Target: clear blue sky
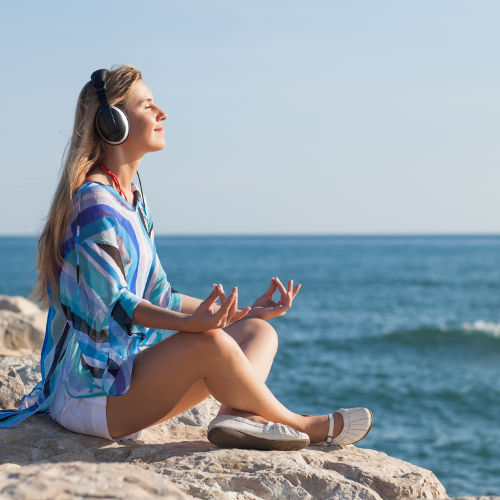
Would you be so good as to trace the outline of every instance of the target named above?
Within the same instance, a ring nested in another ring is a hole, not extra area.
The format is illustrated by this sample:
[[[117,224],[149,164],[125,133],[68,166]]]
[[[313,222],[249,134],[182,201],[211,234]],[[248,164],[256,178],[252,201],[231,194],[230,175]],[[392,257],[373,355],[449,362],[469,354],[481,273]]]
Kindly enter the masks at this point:
[[[145,157],[140,170],[146,194],[154,214],[156,234],[307,234],[498,233],[500,228],[500,6],[499,0],[382,1],[181,1],[94,1],[76,2],[50,1],[2,2],[0,9],[0,49],[2,58],[0,139],[2,210],[0,234],[33,234],[38,230],[54,190],[63,149],[70,134],[77,95],[95,69],[127,62],[138,66],[160,105],[168,114],[165,150]]]

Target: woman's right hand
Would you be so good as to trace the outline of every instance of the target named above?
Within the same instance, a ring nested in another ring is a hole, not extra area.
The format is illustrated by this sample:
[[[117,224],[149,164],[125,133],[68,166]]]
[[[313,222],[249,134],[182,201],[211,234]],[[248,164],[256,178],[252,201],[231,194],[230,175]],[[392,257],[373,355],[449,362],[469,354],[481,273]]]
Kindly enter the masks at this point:
[[[203,332],[218,328],[224,328],[234,321],[245,315],[248,311],[237,313],[238,293],[237,288],[234,288],[230,296],[226,298],[221,285],[214,285],[212,292],[197,308],[191,315],[185,316],[183,330],[191,332]],[[219,308],[215,303],[220,295],[221,301],[221,305]]]

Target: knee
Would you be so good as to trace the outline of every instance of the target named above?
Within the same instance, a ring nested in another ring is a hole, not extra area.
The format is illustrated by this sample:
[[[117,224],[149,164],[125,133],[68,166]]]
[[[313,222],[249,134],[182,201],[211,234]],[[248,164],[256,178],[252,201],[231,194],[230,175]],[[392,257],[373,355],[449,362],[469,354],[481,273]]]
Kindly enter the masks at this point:
[[[252,322],[252,336],[256,337],[266,342],[266,348],[270,350],[274,349],[275,353],[278,348],[278,336],[276,330],[266,321],[260,319],[254,318],[249,319],[244,321]]]
[[[198,334],[205,350],[212,356],[219,357],[225,357],[238,355],[240,351],[239,347],[235,340],[231,337],[222,329],[215,329]]]

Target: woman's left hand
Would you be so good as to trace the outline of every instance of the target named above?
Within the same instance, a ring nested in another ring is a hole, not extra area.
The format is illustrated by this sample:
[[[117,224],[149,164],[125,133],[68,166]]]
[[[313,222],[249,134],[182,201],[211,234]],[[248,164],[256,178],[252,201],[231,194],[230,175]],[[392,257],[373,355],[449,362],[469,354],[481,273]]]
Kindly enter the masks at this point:
[[[288,281],[288,288],[287,290],[278,278],[272,278],[270,286],[266,292],[255,301],[251,307],[250,313],[246,317],[253,317],[265,320],[277,317],[282,316],[291,308],[294,299],[300,289],[301,285],[299,284],[293,287],[293,280]],[[273,296],[278,288],[280,292],[280,299],[277,303],[273,300]]]

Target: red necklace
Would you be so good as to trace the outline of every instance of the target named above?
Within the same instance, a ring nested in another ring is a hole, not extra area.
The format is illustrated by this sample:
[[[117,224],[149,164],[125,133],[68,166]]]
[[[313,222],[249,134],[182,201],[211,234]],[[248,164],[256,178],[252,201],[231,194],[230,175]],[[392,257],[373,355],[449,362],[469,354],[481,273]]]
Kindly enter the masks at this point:
[[[128,201],[123,190],[122,189],[118,180],[115,174],[108,169],[102,162],[97,163],[97,164],[103,172],[110,176],[113,180],[116,185],[121,196],[122,196]]]

